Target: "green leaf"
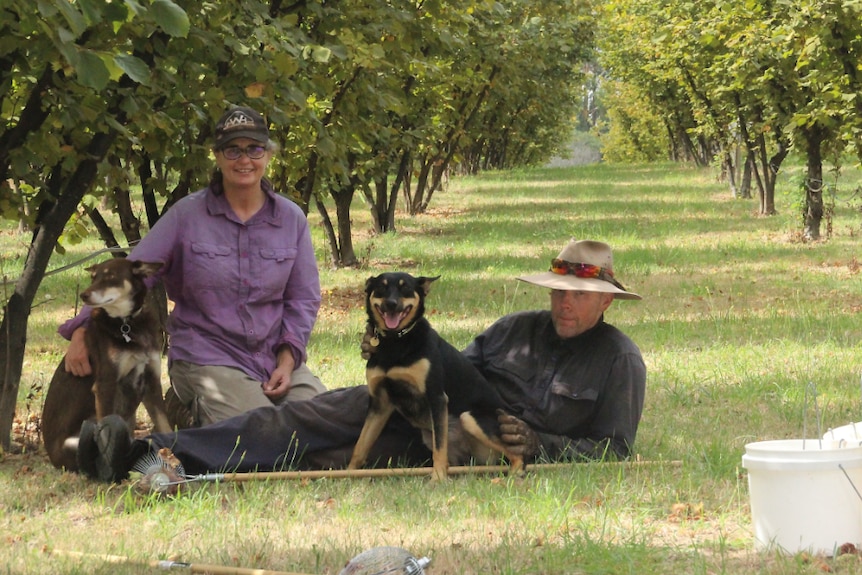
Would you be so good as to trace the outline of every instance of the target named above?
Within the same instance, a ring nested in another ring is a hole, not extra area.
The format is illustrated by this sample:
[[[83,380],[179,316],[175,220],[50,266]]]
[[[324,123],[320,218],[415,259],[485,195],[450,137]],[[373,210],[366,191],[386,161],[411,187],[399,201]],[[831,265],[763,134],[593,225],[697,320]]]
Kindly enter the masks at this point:
[[[75,8],[73,3],[63,0],[52,2],[48,2],[40,0],[37,4],[40,13],[47,19],[59,12],[60,12],[77,38],[83,33],[87,26],[84,17]]]
[[[100,57],[109,74],[110,80],[115,81],[119,81],[124,72],[123,70],[116,61],[115,56],[105,53],[101,53]]]
[[[131,79],[140,84],[149,85],[151,77],[151,73],[148,67],[144,61],[134,56],[125,54],[121,54],[114,57],[115,62]]]
[[[303,56],[307,59],[319,63],[324,63],[328,62],[332,55],[332,51],[328,48],[323,46],[306,46],[303,51]]]
[[[106,4],[101,0],[77,0],[76,4],[80,7],[84,18],[89,26],[95,24],[102,22],[103,17],[102,12],[102,8]]]
[[[299,63],[294,57],[284,52],[279,52],[274,55],[273,60],[273,65],[280,75],[287,77],[292,77],[299,69]]]
[[[125,0],[125,4],[136,16],[140,16],[146,13],[146,9],[138,2],[135,0]]]
[[[798,113],[793,115],[791,119],[792,123],[798,127],[804,127],[810,123],[810,117],[805,114]]]
[[[170,0],[155,0],[151,6],[150,10],[153,18],[165,32],[174,37],[187,37],[190,28],[190,24],[188,16],[185,11],[176,4]]]
[[[111,2],[103,6],[103,15],[105,19],[111,22],[125,22],[129,17],[129,10],[127,6],[116,2]]]
[[[57,31],[57,36],[60,41],[65,44],[72,44],[76,40],[76,36],[68,29],[64,27],[58,27],[56,31]]]
[[[88,50],[80,50],[78,53],[78,61],[75,67],[77,72],[78,80],[82,85],[98,90],[104,89],[107,85],[110,79],[110,74],[108,69],[100,56]]]

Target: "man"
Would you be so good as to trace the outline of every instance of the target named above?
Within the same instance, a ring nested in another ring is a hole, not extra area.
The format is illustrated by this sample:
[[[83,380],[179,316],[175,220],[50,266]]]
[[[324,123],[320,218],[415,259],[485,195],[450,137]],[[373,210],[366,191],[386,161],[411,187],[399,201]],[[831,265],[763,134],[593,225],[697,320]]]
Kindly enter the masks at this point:
[[[604,322],[603,314],[615,299],[642,299],[626,289],[614,278],[612,251],[606,243],[573,239],[553,261],[548,272],[518,277],[522,281],[551,289],[551,310],[519,312],[503,317],[481,334],[463,351],[492,385],[496,385],[509,410],[498,418],[501,440],[528,461],[624,458],[631,454],[644,402],[646,371],[639,349],[624,333]],[[78,456],[80,469],[90,476],[107,482],[124,480],[137,458],[163,447],[170,447],[189,474],[219,471],[264,471],[288,467],[307,468],[345,467],[364,422],[369,398],[365,385],[326,392],[307,401],[260,408],[206,427],[153,435],[133,442],[124,422],[108,417],[99,424],[87,423],[82,427]],[[426,461],[430,454],[416,431],[395,413],[368,458],[380,465],[404,464],[413,465]]]

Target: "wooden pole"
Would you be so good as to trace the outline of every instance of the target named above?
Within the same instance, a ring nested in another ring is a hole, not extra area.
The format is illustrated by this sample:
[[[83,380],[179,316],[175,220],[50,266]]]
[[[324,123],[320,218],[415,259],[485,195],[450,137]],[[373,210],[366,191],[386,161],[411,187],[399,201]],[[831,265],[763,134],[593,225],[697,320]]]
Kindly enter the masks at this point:
[[[206,564],[190,563],[167,560],[134,560],[128,557],[108,554],[93,554],[74,551],[53,550],[49,553],[60,556],[97,561],[104,563],[145,565],[154,568],[167,570],[178,569],[186,569],[192,573],[205,573],[213,575],[313,575],[313,574],[268,570],[264,569],[248,568]]]
[[[151,473],[137,482],[137,487],[140,491],[166,493],[174,486],[199,482],[240,482],[282,480],[343,479],[357,479],[399,477],[413,477],[430,476],[433,472],[433,467],[420,467],[398,468],[389,468],[307,470],[303,471],[238,472],[224,473],[211,473],[185,476],[184,479],[166,483],[155,480],[157,473]],[[628,460],[622,461],[577,463],[573,462],[532,464],[526,467],[524,473],[531,473],[535,471],[574,469],[609,466],[626,468],[667,466],[674,467],[681,466],[682,462],[678,460]],[[471,465],[467,466],[449,466],[448,476],[490,474],[506,474],[510,469],[508,465]]]
[[[432,475],[433,467],[412,467],[410,468],[378,468],[349,470],[345,469],[269,472],[254,472],[207,474],[189,478],[201,480],[239,482],[269,480],[337,479],[350,478],[411,477]],[[579,463],[570,462],[562,463],[546,463],[527,465],[526,473],[545,470],[576,469],[586,465],[597,466],[620,466],[625,467],[680,466],[683,462],[676,460],[665,461],[659,460],[636,460],[632,461]],[[447,472],[449,476],[492,474],[506,474],[509,470],[509,465],[471,465],[467,466],[450,466]]]

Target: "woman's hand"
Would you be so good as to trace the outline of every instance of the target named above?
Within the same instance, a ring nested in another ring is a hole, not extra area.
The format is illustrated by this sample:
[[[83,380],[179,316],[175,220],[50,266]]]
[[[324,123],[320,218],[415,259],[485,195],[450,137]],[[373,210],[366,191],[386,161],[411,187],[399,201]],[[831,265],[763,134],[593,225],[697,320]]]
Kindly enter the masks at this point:
[[[81,378],[92,374],[92,368],[89,359],[88,348],[87,350],[85,339],[86,327],[80,327],[72,333],[69,346],[65,355],[65,370],[70,373]]]
[[[290,390],[292,383],[292,374],[295,368],[295,363],[292,351],[289,346],[285,346],[278,352],[277,365],[271,375],[270,379],[262,385],[263,394],[273,400],[278,400],[284,397]]]

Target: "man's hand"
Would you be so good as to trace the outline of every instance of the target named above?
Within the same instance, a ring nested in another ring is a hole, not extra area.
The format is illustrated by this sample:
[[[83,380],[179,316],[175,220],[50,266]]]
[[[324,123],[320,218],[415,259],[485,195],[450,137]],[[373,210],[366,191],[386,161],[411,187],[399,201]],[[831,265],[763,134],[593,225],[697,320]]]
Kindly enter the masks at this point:
[[[538,435],[525,422],[514,416],[508,414],[498,409],[498,422],[501,440],[513,454],[522,456],[526,459],[532,458],[539,454],[540,447],[540,441]]]
[[[80,327],[72,333],[69,346],[65,355],[65,370],[70,373],[76,376],[81,377],[92,374],[92,368],[89,361],[88,350],[86,346],[85,339],[86,328]]]

